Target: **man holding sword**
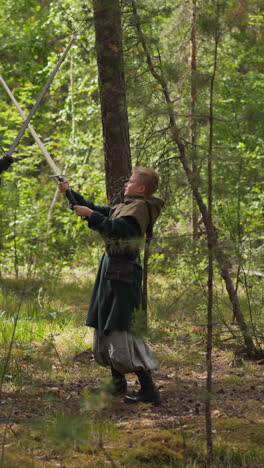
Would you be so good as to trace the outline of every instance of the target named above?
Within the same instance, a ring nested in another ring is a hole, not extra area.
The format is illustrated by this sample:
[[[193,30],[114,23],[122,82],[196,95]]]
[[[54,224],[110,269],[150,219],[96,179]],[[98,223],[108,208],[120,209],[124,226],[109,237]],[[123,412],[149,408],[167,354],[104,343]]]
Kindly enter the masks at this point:
[[[115,393],[126,393],[127,385],[125,374],[131,372],[135,372],[141,385],[140,391],[133,395],[125,395],[125,403],[145,402],[160,405],[160,394],[152,379],[151,371],[157,367],[157,361],[144,341],[131,333],[135,311],[142,312],[141,299],[142,269],[139,261],[139,252],[140,244],[150,226],[152,230],[164,202],[153,195],[158,188],[159,178],[154,170],[146,168],[136,168],[125,186],[125,202],[114,207],[98,206],[86,200],[78,193],[72,192],[67,182],[63,178],[29,122],[43,98],[59,67],[66,55],[74,39],[72,39],[39,96],[29,115],[25,117],[14,97],[12,99],[24,121],[18,134],[8,151],[0,160],[0,173],[9,167],[13,160],[12,155],[25,131],[28,127],[47,160],[56,177],[61,181],[59,187],[66,195],[77,214],[88,221],[88,227],[99,232],[105,240],[106,250],[99,267],[87,320],[87,325],[95,328],[94,341],[94,352],[97,362],[102,365],[111,367]],[[11,94],[4,81],[0,75],[1,82],[11,98]]]
[[[137,314],[144,316],[145,312],[142,308],[142,269],[139,259],[139,250],[149,225],[153,226],[160,213],[163,203],[160,199],[154,196],[159,184],[159,176],[154,170],[147,168],[136,168],[125,185],[124,196],[124,202],[113,207],[105,206],[99,206],[85,199],[77,192],[72,192],[78,204],[72,207],[77,215],[87,219],[89,228],[99,232],[105,242],[105,250],[99,266],[87,318],[86,324],[94,328],[94,353],[95,359],[101,366],[109,366],[111,370],[114,389],[113,394],[127,394],[127,388],[126,373],[135,373],[141,385],[139,392],[124,397],[125,403],[136,403],[140,402],[151,403],[156,406],[160,405],[160,392],[152,380],[151,371],[157,368],[158,363],[148,346],[137,334],[135,319]],[[59,182],[59,188],[62,193],[70,189],[68,182]]]

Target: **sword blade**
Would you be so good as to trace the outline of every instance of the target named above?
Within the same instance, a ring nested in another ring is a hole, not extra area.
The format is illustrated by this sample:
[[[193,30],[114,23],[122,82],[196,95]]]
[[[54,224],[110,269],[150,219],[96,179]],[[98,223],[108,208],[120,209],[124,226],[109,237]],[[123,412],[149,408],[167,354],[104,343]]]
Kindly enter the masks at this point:
[[[44,155],[46,159],[48,164],[55,175],[56,176],[60,176],[60,172],[58,168],[52,159],[48,151],[41,140],[31,124],[29,122],[28,127],[28,128],[34,139],[37,144]],[[27,120],[27,118],[20,106],[18,102],[12,93],[2,76],[0,74],[0,82],[4,88],[9,97],[14,104],[17,110],[24,121],[25,123]]]
[[[7,153],[10,157],[13,154],[20,141],[26,130],[30,121],[33,116],[46,93],[62,63],[64,60],[75,39],[75,37],[73,37],[69,43],[65,50],[61,56],[56,66],[50,75],[47,81],[39,95],[36,102],[23,124],[19,132],[14,141],[10,147]]]
[[[32,135],[35,141],[44,155],[48,164],[55,175],[60,181],[64,180],[58,168],[54,162],[45,146],[34,129],[32,125],[28,122],[28,128]],[[25,122],[28,120],[24,113],[19,104],[6,83],[2,76],[0,74],[0,82],[13,103],[24,121]],[[71,190],[70,189],[65,192],[68,199],[71,205],[73,206],[78,204]]]

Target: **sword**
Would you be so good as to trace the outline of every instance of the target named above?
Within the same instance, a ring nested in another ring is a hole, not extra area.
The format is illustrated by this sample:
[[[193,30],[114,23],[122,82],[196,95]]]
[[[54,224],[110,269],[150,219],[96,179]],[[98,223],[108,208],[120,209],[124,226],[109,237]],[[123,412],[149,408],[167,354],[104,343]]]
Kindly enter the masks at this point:
[[[11,145],[9,149],[6,153],[6,157],[11,158],[23,135],[25,131],[28,126],[30,121],[37,109],[39,105],[46,93],[56,74],[65,58],[75,39],[74,35],[63,53],[54,69],[50,75],[47,81],[39,95],[36,102],[32,108],[29,114],[25,120],[19,132],[14,141]]]
[[[58,168],[51,157],[48,151],[41,140],[31,124],[29,122],[27,125],[35,141],[44,155],[49,166],[54,173],[52,177],[56,177],[60,181],[64,180]],[[0,81],[6,92],[16,107],[20,115],[25,122],[28,120],[16,99],[9,88],[2,76],[0,74]],[[69,188],[65,193],[72,207],[73,206],[78,204],[71,190]]]

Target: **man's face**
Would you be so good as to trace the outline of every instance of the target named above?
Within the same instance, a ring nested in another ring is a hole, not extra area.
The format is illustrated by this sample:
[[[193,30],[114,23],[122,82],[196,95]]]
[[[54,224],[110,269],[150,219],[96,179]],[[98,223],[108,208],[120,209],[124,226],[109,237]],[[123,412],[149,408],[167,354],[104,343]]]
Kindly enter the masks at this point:
[[[145,191],[145,186],[140,183],[137,175],[133,173],[130,178],[128,182],[125,185],[124,197],[133,197],[139,195],[144,195]]]

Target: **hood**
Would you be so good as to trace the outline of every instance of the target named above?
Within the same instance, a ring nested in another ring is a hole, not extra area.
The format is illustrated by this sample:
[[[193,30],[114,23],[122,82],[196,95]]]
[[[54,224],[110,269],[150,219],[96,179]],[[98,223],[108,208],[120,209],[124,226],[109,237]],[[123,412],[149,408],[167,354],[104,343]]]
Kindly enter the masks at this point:
[[[149,211],[151,219],[150,221],[153,227],[160,213],[162,208],[163,208],[164,204],[163,200],[157,197],[151,196],[149,197],[144,197],[144,199],[147,204]]]
[[[124,203],[114,206],[111,216],[112,219],[118,217],[125,216],[129,216],[134,217],[137,221],[141,229],[142,235],[145,235],[148,225],[151,223],[153,229],[155,222],[159,215],[164,204],[162,200],[157,197],[151,196],[138,196],[131,198],[125,198]]]

